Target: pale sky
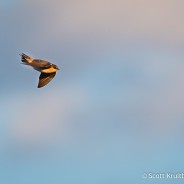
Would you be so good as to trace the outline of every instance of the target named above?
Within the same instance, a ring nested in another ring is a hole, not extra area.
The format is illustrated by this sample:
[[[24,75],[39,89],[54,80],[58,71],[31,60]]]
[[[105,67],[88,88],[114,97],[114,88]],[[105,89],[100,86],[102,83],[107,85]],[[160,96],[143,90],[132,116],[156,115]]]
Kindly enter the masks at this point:
[[[1,79],[0,98],[0,164],[0,183],[9,184],[16,183],[20,184],[63,183],[67,184],[146,183],[142,178],[143,172],[182,172],[183,152],[183,119],[184,100],[183,93],[184,85],[183,80],[184,56],[183,52],[184,42],[184,20],[183,1],[179,0],[113,0],[96,0],[92,1],[82,0],[54,1],[38,0],[11,0],[7,1],[0,1],[0,17],[1,27],[0,36],[1,60],[0,75]],[[51,83],[42,89],[37,89],[39,73],[26,66],[21,65],[20,56],[18,55],[23,52],[34,57],[48,60],[58,65],[61,69]],[[179,184],[183,180],[169,180],[168,182]],[[151,180],[152,183],[164,183],[165,180]]]

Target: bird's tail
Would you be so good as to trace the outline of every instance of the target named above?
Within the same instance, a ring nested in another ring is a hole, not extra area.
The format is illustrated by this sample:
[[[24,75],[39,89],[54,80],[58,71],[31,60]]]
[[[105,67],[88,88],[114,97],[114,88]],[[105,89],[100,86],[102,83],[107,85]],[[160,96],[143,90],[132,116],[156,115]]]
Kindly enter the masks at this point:
[[[21,59],[21,61],[25,64],[30,62],[31,58],[32,57],[27,56],[26,54],[22,53],[21,55],[20,53]]]

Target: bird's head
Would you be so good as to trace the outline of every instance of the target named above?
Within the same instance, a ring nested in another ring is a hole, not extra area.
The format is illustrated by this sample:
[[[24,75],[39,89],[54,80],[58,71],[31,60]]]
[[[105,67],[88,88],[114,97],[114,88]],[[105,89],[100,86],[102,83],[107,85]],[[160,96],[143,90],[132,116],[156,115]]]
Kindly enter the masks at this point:
[[[54,69],[59,70],[60,70],[58,66],[53,64],[52,64]]]

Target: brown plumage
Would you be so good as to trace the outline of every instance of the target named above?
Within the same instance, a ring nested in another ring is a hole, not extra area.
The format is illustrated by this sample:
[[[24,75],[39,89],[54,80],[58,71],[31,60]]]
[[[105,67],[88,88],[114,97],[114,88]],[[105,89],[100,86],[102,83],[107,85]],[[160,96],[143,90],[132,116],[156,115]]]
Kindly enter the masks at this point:
[[[42,60],[33,58],[29,56],[25,55],[27,54],[22,53],[21,55],[20,53],[22,64],[28,65],[32,67],[36,70],[40,72],[41,72],[39,79],[38,86],[38,88],[40,88],[46,85],[55,77],[57,69],[58,70],[59,70],[58,66],[47,61]]]

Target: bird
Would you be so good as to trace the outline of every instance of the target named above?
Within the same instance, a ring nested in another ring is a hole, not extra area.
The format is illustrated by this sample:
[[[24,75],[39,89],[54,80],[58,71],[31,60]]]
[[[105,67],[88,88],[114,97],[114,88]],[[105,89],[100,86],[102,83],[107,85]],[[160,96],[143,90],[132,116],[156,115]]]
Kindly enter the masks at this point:
[[[39,77],[38,88],[44,87],[46,85],[55,77],[57,70],[60,70],[58,66],[50,62],[43,60],[34,58],[27,55],[23,53],[21,55],[20,53],[22,64],[31,66],[34,69],[42,73],[40,75]]]

